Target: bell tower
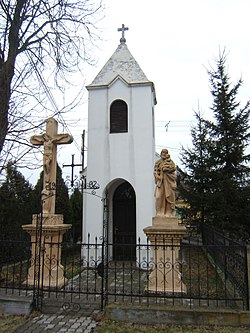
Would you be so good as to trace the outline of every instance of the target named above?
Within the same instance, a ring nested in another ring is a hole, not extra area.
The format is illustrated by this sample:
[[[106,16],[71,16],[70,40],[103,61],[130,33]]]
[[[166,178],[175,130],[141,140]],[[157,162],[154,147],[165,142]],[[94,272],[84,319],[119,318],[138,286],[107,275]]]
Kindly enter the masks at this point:
[[[86,194],[84,198],[84,212],[83,241],[89,232],[92,237],[103,235],[103,202],[99,199],[107,194],[109,215],[108,228],[108,237],[110,242],[136,242],[137,238],[146,239],[142,229],[151,223],[154,212],[154,180],[153,173],[155,157],[154,110],[156,99],[154,84],[148,79],[127,47],[125,33],[128,29],[124,25],[117,30],[122,32],[120,44],[90,85],[86,86],[89,93],[88,116],[88,147],[87,170],[87,181],[94,179],[99,183],[100,189],[95,192],[99,197]],[[119,250],[116,254],[119,260]]]

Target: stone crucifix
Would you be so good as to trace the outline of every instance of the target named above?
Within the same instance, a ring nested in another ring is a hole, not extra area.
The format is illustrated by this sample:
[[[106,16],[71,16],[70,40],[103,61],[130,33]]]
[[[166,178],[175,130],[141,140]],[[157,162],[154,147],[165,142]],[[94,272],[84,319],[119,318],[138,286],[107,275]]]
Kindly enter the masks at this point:
[[[42,202],[42,209],[43,215],[51,215],[55,214],[56,183],[57,157],[57,145],[64,144],[68,144],[72,143],[73,139],[72,135],[66,134],[58,134],[58,124],[56,120],[51,117],[46,120],[46,132],[41,135],[35,135],[31,137],[30,142],[34,145],[40,146],[42,145],[44,146],[43,161],[43,168],[44,174],[43,179]]]

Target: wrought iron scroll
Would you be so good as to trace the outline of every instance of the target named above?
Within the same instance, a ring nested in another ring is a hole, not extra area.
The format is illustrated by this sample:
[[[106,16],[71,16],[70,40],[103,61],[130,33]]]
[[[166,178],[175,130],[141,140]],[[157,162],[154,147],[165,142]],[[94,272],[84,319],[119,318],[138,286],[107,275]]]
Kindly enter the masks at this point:
[[[91,180],[87,183],[86,176],[83,174],[84,170],[84,154],[82,154],[82,159],[83,159],[81,164],[75,164],[74,161],[74,154],[72,154],[72,160],[71,164],[66,164],[62,166],[65,167],[71,167],[71,175],[66,176],[66,180],[65,183],[68,188],[72,191],[77,188],[78,189],[83,192],[83,190],[92,190],[92,194],[94,195],[96,194],[96,190],[100,188],[100,186],[97,182],[96,180]],[[79,177],[75,175],[74,174],[74,168],[78,166],[81,166],[80,176]],[[84,146],[84,140],[83,142],[83,148]]]

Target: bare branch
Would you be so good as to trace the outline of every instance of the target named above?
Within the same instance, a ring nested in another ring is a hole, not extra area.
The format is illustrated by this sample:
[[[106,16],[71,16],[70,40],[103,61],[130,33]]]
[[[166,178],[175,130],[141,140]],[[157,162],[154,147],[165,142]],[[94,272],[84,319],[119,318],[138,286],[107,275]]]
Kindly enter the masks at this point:
[[[80,93],[76,95],[68,105],[59,105],[53,96],[52,91],[58,90],[62,92],[65,86],[70,83],[70,74],[75,72],[82,73],[85,63],[94,64],[92,48],[99,39],[97,25],[102,16],[103,9],[102,0],[98,5],[95,1],[87,0],[39,0],[0,0],[0,135],[0,175],[1,170],[9,159],[20,162],[20,158],[16,155],[24,156],[30,150],[28,137],[32,132],[41,127],[45,117],[60,115],[76,107],[81,100]],[[46,80],[43,76],[41,72],[46,73]],[[21,154],[21,145],[24,149]]]

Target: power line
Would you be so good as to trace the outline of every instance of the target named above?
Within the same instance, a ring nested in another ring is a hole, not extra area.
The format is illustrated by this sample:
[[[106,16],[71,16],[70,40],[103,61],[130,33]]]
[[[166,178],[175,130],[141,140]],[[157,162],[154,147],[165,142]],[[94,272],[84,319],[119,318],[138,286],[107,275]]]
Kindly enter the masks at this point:
[[[178,148],[170,147],[166,145],[162,146],[163,145],[156,145],[156,148],[166,148],[171,150],[180,152],[181,150],[181,148]]]
[[[195,118],[191,119],[182,120],[176,119],[175,120],[173,119],[168,120],[172,123],[173,122],[187,123],[191,122],[195,120]],[[165,123],[168,121],[164,120],[156,120],[156,122],[160,122]]]

